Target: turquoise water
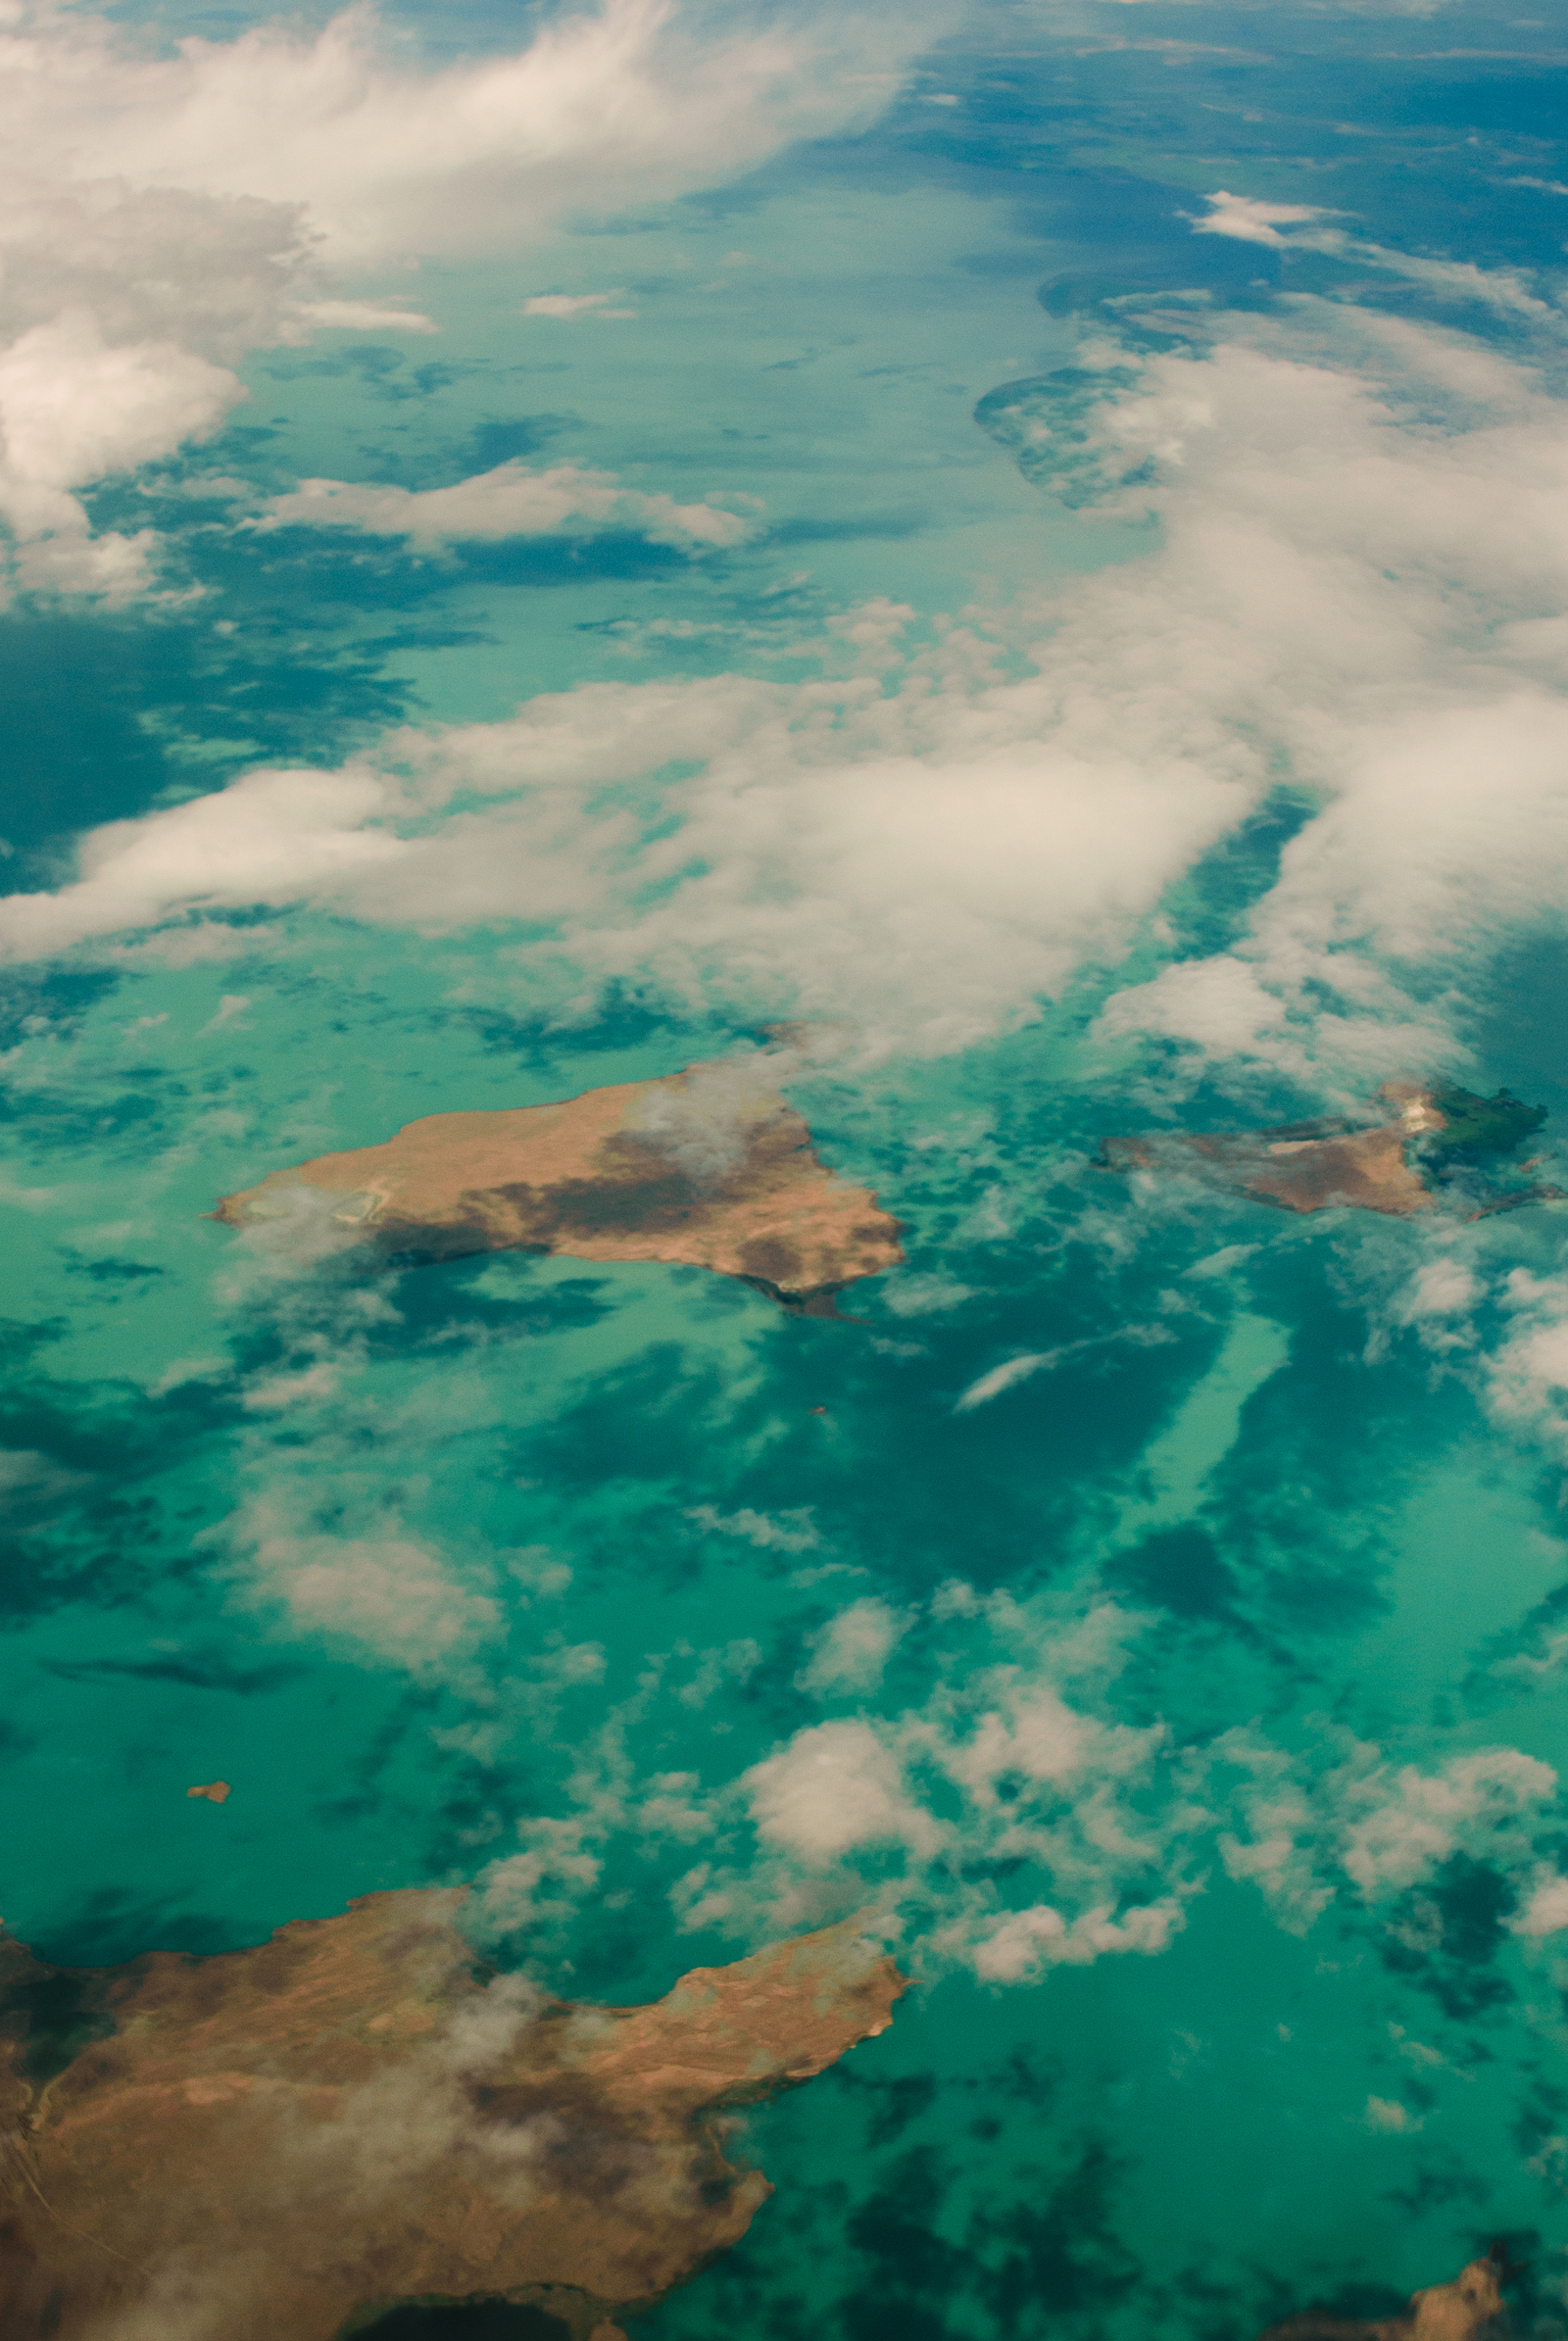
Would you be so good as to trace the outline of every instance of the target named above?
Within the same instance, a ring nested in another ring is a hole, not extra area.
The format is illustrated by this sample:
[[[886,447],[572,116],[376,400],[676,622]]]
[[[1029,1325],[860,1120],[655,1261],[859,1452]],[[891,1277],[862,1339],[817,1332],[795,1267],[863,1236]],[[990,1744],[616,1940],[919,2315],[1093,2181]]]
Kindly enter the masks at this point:
[[[236,1947],[375,1888],[466,1881],[475,1941],[561,1990],[629,2003],[783,1931],[866,1910],[916,1978],[890,2032],[744,2126],[778,2190],[740,2248],[635,2324],[644,2341],[1243,2337],[1312,2298],[1379,2314],[1501,2236],[1524,2261],[1519,2328],[1545,2337],[1568,2324],[1563,1432],[1564,1204],[1476,1221],[1291,1213],[1095,1166],[1107,1133],[1250,1127],[1337,1108],[1392,1074],[1442,1070],[1547,1106],[1543,1175],[1563,1177],[1563,871],[1549,716],[1561,675],[1551,471],[1560,452],[1563,19],[1162,6],[955,19],[868,128],[793,146],[753,172],[342,289],[422,305],[440,335],[255,351],[227,430],[87,492],[95,527],[158,526],[176,594],[123,607],[22,592],[0,616],[14,713],[3,876],[16,898],[70,888],[75,832],[162,818],[261,766],[380,774],[413,877],[326,882],[300,860],[134,898],[37,946],[6,923],[4,1080],[5,1918],[15,1934],[66,1963]],[[383,1268],[308,1221],[243,1238],[203,1214],[271,1170],[440,1111],[535,1103],[760,1049],[795,1014],[833,1032],[780,1071],[824,1155],[901,1218],[908,1261],[821,1323],[701,1271],[516,1257]],[[612,471],[627,493],[748,515],[744,540],[693,555],[631,504],[602,527],[443,541],[239,522],[307,478],[445,489],[510,461]],[[1218,188],[1278,213],[1245,235],[1193,232]],[[438,38],[479,54],[521,38],[515,16],[472,12]],[[1338,861],[1335,825],[1365,770],[1399,769]],[[557,293],[634,316],[524,314]]]

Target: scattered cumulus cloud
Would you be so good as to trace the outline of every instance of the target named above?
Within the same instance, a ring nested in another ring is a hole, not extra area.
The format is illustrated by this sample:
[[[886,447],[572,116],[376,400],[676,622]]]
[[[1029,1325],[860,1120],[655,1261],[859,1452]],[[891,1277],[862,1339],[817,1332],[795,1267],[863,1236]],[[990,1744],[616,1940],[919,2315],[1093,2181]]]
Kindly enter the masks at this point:
[[[684,1516],[707,1533],[741,1538],[757,1547],[794,1553],[816,1549],[822,1540],[811,1516],[813,1507],[795,1508],[775,1514],[762,1514],[745,1506],[729,1514],[721,1514],[714,1505],[705,1504],[690,1508]]]
[[[1366,1903],[1375,1904],[1424,1881],[1455,1853],[1502,1857],[1516,1866],[1528,1848],[1530,1831],[1557,1794],[1557,1776],[1551,1768],[1518,1749],[1495,1746],[1457,1756],[1432,1769],[1391,1763],[1379,1746],[1353,1742],[1345,1758],[1304,1780],[1277,1751],[1238,1731],[1218,1742],[1219,1760],[1240,1770],[1245,1782],[1230,1800],[1241,1826],[1219,1837],[1221,1855],[1229,1875],[1255,1882],[1284,1924],[1305,1930],[1346,1878]]]
[[[617,0],[554,20],[516,54],[431,68],[382,38],[372,7],[352,6],[316,31],[274,19],[219,41],[192,36],[162,58],[101,15],[24,0],[0,22],[0,506],[11,539],[0,589],[123,603],[158,591],[162,544],[153,530],[92,534],[79,490],[211,437],[245,395],[233,366],[248,350],[303,342],[318,330],[427,335],[436,324],[404,298],[350,296],[344,278],[405,268],[421,256],[523,243],[573,210],[679,194],[746,170],[790,141],[869,119],[892,93],[920,26],[842,13],[786,29],[734,19],[721,36],[656,0]],[[661,541],[729,543],[742,531],[731,514],[680,521],[667,500],[650,498],[647,515]],[[341,523],[374,527],[384,505],[345,511]],[[565,298],[583,314],[616,315],[593,294]],[[470,514],[467,534],[528,532],[489,528]],[[522,510],[515,482],[495,487]]]
[[[1503,1341],[1488,1359],[1488,1393],[1492,1410],[1500,1422],[1543,1432],[1559,1443],[1568,1436],[1568,1276],[1540,1276],[1527,1268],[1515,1268],[1506,1276],[1501,1295],[1509,1326]]]
[[[548,294],[531,296],[523,304],[523,315],[567,321],[591,317],[629,318],[637,314],[633,309],[606,307],[619,296],[613,293],[599,292],[579,295]]]
[[[1102,1955],[1133,1952],[1156,1956],[1186,1924],[1182,1903],[1173,1898],[1128,1911],[1117,1921],[1108,1909],[1087,1912],[1069,1925],[1054,1907],[1041,1904],[1004,1919],[973,1949],[971,1963],[980,1979],[1004,1984],[1037,1980],[1051,1966],[1088,1965]]]
[[[973,1289],[942,1272],[904,1273],[883,1282],[882,1297],[888,1309],[898,1316],[917,1316],[944,1313],[957,1307],[973,1296]]]
[[[743,1780],[760,1839],[808,1863],[821,1865],[856,1850],[894,1843],[905,1845],[918,1857],[935,1853],[945,1833],[933,1817],[906,1790],[899,1761],[868,1722],[828,1722],[801,1731],[782,1750],[749,1770]]]
[[[511,462],[449,487],[413,492],[400,486],[314,478],[271,500],[264,516],[251,524],[265,531],[287,526],[321,527],[407,538],[416,547],[485,540],[621,530],[687,551],[727,548],[744,540],[751,525],[744,516],[706,503],[677,504],[670,496],[625,489],[612,475],[564,463],[541,471]]]
[[[168,342],[107,343],[90,309],[72,307],[22,334],[0,353],[0,508],[21,546],[14,562],[22,583],[123,600],[148,586],[152,533],[89,535],[85,511],[73,491],[214,432],[245,394],[233,372]]]
[[[242,1596],[251,1604],[276,1608],[291,1634],[323,1637],[372,1663],[390,1664],[435,1679],[466,1671],[479,1649],[502,1632],[504,1615],[492,1593],[460,1575],[434,1546],[389,1526],[373,1534],[348,1537],[300,1527],[276,1502],[259,1499],[231,1522],[225,1536],[239,1561]]]
[[[332,329],[360,333],[403,332],[417,335],[436,334],[441,328],[422,312],[365,301],[320,299],[294,303],[291,314],[312,329]]]
[[[1210,233],[1279,248],[1285,241],[1278,231],[1280,225],[1304,222],[1324,216],[1320,209],[1310,206],[1271,204],[1219,190],[1204,199],[1210,206],[1209,214],[1194,222],[1196,233]]]
[[[1026,1020],[1088,961],[1110,966],[1173,881],[1290,771],[1315,807],[1283,852],[1278,877],[1231,947],[1112,992],[1098,1036],[1119,1047],[1142,1036],[1343,1093],[1401,1063],[1453,1062],[1452,992],[1408,971],[1458,972],[1568,893],[1568,709],[1554,677],[1568,627],[1568,436],[1560,409],[1506,361],[1429,330],[1306,304],[1289,326],[1263,321],[1206,355],[1160,355],[1108,385],[1096,426],[1164,520],[1156,550],[1076,584],[1070,601],[1011,620],[1033,671],[1004,674],[994,645],[964,627],[903,652],[888,678],[783,685],[737,676],[544,694],[508,721],[396,735],[337,771],[251,774],[215,797],[88,836],[75,882],[0,904],[0,951],[28,957],[224,907],[296,902],[392,926],[548,925],[537,962],[684,1005],[697,1000],[738,1017],[831,1016],[873,1047],[956,1049]],[[466,528],[602,525],[616,510],[694,548],[746,524],[713,507],[665,504],[570,466],[553,474],[514,466],[493,484],[419,492],[328,482],[285,500],[270,514],[454,539]],[[639,826],[606,785],[680,766],[660,788],[660,822]],[[1451,428],[1406,419],[1404,395],[1455,404]]]
[[[824,1697],[874,1690],[879,1684],[888,1659],[910,1621],[880,1598],[867,1597],[840,1612],[812,1637],[810,1658],[797,1677],[798,1687]]]
[[[1568,1927],[1568,1879],[1552,1870],[1538,1875],[1525,1903],[1512,1921],[1513,1931],[1524,1936],[1538,1939],[1557,1934]]]
[[[1368,2095],[1362,2118],[1363,2126],[1376,2134],[1393,2135],[1410,2134],[1421,2129],[1423,2121],[1398,2101]]]
[[[956,1414],[970,1411],[993,1400],[1023,1381],[1029,1379],[1053,1362],[1052,1353],[1023,1353],[988,1371],[966,1388],[955,1404]]]

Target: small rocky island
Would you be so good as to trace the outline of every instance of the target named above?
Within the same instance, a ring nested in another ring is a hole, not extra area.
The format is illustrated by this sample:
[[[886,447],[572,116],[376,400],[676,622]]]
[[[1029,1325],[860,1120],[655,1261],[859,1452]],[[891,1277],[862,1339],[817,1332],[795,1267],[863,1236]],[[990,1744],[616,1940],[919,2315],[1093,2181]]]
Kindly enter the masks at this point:
[[[1298,1212],[1313,1212],[1336,1204],[1406,1216],[1445,1206],[1472,1219],[1563,1195],[1559,1188],[1510,1178],[1512,1155],[1545,1119],[1544,1108],[1527,1106],[1504,1090],[1488,1098],[1449,1085],[1392,1080],[1381,1085],[1375,1105],[1364,1117],[1338,1116],[1249,1132],[1195,1135],[1158,1133],[1105,1139],[1095,1158],[1100,1166],[1124,1172],[1158,1171],[1199,1176],[1208,1184]]]
[[[629,2008],[563,2003],[482,1968],[455,1922],[462,1893],[408,1891],[368,1895],[336,1919],[290,1924],[258,1948],[201,1959],[158,1953],[107,1970],[51,1970],[0,1937],[0,2115],[7,2135],[0,2218],[0,2329],[9,2341],[106,2341],[110,2332],[220,2341],[328,2341],[399,2303],[491,2299],[530,2305],[559,2324],[563,2341],[621,2341],[614,2314],[653,2301],[742,2236],[769,2184],[726,2159],[717,2115],[810,2077],[886,2025],[906,1979],[853,1923],[781,1943],[730,1966],[689,1973],[657,2004]]]
[[[1480,2337],[1498,2331],[1504,2308],[1502,2290],[1508,2271],[1502,2248],[1495,2246],[1487,2257],[1469,2264],[1453,2281],[1424,2288],[1413,2295],[1406,2309],[1387,2317],[1367,2319],[1312,2310],[1298,2313],[1268,2328],[1261,2341],[1480,2341]]]
[[[519,1249],[606,1261],[653,1261],[698,1265],[748,1282],[798,1314],[837,1315],[833,1297],[848,1285],[903,1261],[899,1226],[867,1189],[838,1177],[818,1159],[805,1120],[742,1059],[694,1067],[663,1079],[596,1089],[561,1103],[428,1116],[405,1126],[386,1142],[271,1172],[258,1187],[223,1197],[213,1215],[235,1228],[326,1206],[333,1220],[388,1253],[441,1259],[493,1250]]]

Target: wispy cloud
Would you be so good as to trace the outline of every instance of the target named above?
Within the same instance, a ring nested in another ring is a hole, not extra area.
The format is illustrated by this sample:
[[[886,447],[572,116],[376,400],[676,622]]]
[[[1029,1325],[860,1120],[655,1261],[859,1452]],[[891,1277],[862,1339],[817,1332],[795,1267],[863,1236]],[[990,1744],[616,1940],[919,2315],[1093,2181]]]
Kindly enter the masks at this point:
[[[272,499],[264,516],[251,524],[265,531],[286,526],[330,528],[407,538],[416,546],[560,534],[589,534],[614,529],[692,552],[735,546],[749,534],[749,518],[712,504],[679,504],[668,495],[628,490],[610,473],[590,471],[568,463],[538,471],[513,462],[446,488],[412,491],[393,485],[308,478],[295,490]]]

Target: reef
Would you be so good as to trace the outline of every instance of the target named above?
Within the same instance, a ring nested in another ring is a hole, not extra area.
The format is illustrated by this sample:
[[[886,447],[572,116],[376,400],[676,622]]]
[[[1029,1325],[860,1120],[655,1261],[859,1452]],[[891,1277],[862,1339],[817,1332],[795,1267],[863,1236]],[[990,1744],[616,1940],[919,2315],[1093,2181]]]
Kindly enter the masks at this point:
[[[1497,1185],[1472,1176],[1481,1165],[1494,1172],[1544,1120],[1544,1108],[1526,1106],[1504,1090],[1489,1099],[1448,1085],[1391,1080],[1381,1086],[1375,1106],[1364,1117],[1339,1116],[1241,1133],[1152,1134],[1105,1139],[1094,1159],[1102,1168],[1186,1174],[1258,1201],[1304,1213],[1340,1204],[1402,1217],[1446,1206],[1472,1220],[1536,1201],[1562,1198],[1563,1190],[1544,1184]]]
[[[839,1178],[818,1159],[805,1119],[737,1060],[721,1060],[660,1080],[596,1089],[561,1103],[429,1116],[407,1125],[383,1144],[325,1155],[270,1174],[256,1187],[221,1198],[213,1216],[236,1228],[327,1210],[330,1222],[390,1253],[431,1260],[507,1248],[591,1259],[692,1264],[746,1281],[796,1313],[837,1315],[833,1297],[848,1285],[901,1262],[900,1228],[868,1189]]]
[[[1487,2258],[1469,2264],[1456,2279],[1415,2292],[1406,2310],[1381,2319],[1350,2318],[1322,2310],[1300,2313],[1269,2327],[1260,2341],[1472,2341],[1495,2328],[1503,2313],[1502,2286],[1508,2274],[1504,2252],[1495,2245]]]
[[[564,2341],[621,2341],[613,2315],[653,2301],[740,2238],[770,2186],[725,2157],[723,2113],[808,2078],[886,2025],[906,1979],[853,1923],[781,1943],[730,1966],[692,1971],[656,2004],[623,2008],[555,2001],[480,1966],[456,1923],[462,1893],[411,1891],[368,1895],[332,1920],[289,1924],[259,1948],[202,1958],[157,1953],[102,1971],[51,1969],[0,1938],[0,2095],[7,2151],[0,2218],[0,2328],[10,2341],[86,2341],[109,2331],[216,2341],[320,2341],[368,2327],[393,2306],[504,2299],[555,2318]]]

